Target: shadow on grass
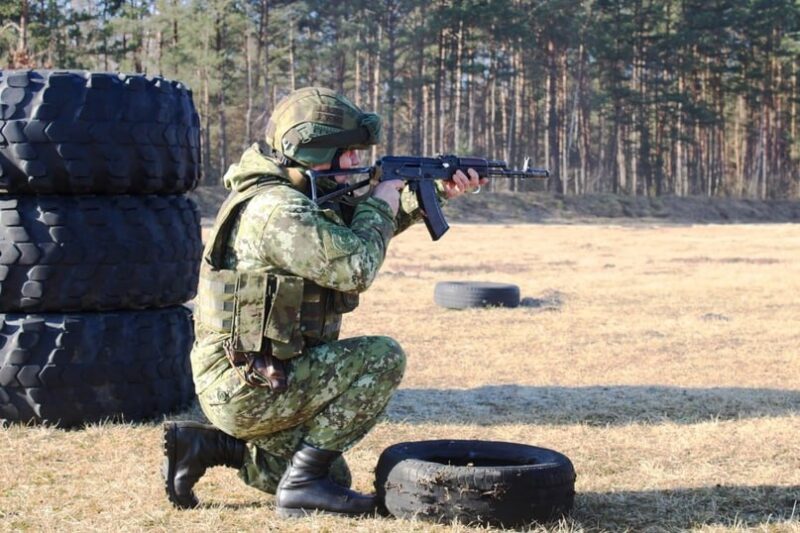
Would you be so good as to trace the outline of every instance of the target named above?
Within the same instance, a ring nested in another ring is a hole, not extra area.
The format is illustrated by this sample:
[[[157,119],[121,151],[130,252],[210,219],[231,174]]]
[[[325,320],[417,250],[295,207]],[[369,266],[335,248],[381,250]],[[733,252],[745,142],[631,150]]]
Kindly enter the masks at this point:
[[[784,524],[800,525],[800,486],[764,486],[718,486],[664,490],[604,492],[580,492],[579,486],[574,510],[571,516],[572,520],[587,530],[678,531],[703,526],[721,526],[747,528],[779,523]]]
[[[579,387],[544,387],[513,385],[499,385],[467,389],[400,389],[391,400],[387,414],[391,421],[414,423],[455,423],[484,425],[537,423],[542,424],[563,424],[584,423],[592,425],[622,425],[632,423],[660,423],[666,421],[688,424],[711,420],[729,420],[766,417],[800,413],[800,391],[750,388],[686,388],[662,386],[601,386]]]
[[[596,492],[581,492],[579,486],[574,508],[564,528],[553,528],[556,531],[681,531],[707,526],[747,528],[778,524],[795,526],[800,524],[800,486],[719,486],[642,491]],[[201,508],[220,508],[228,510],[240,510],[261,509],[274,512],[274,499],[268,498],[249,502],[236,503],[210,502],[201,504]],[[393,521],[392,516],[384,516],[386,520]]]

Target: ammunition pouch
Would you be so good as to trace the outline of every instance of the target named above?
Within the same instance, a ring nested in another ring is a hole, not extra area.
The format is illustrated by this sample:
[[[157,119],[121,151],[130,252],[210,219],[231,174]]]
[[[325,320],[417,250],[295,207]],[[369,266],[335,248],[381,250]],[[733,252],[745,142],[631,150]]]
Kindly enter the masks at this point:
[[[219,267],[223,262],[223,246],[230,236],[230,229],[240,206],[255,195],[255,191],[248,190],[244,193],[232,193],[221,210],[205,251],[201,269],[195,312],[195,319],[199,327],[207,331],[229,335],[225,345],[226,355],[237,370],[245,369],[240,375],[249,385],[258,386],[257,381],[272,383],[269,374],[258,377],[259,372],[272,367],[278,375],[285,372],[279,363],[300,355],[306,347],[338,339],[342,314],[354,310],[358,304],[358,294],[331,290],[297,276],[266,270],[238,271]]]
[[[262,352],[265,348],[265,338],[269,343],[270,354],[280,360],[286,360],[299,355],[306,346],[313,346],[337,339],[341,324],[341,314],[354,311],[359,301],[358,294],[329,290],[300,277],[261,271],[214,270],[204,264],[201,271],[195,315],[198,325],[209,331],[230,334],[230,349],[239,352]]]

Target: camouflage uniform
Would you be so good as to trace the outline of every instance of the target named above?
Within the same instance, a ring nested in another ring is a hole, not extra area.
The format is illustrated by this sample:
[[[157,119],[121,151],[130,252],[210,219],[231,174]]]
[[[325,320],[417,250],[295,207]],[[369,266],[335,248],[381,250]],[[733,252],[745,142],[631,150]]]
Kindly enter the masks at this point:
[[[286,168],[266,155],[254,144],[225,175],[225,185],[234,191],[246,191],[258,185],[261,189],[243,207],[230,232],[224,254],[224,267],[239,272],[258,272],[299,277],[305,280],[303,313],[314,307],[313,288],[324,295],[316,304],[324,323],[319,332],[302,331],[302,352],[286,361],[289,390],[278,394],[267,388],[254,388],[244,383],[224,353],[223,342],[231,338],[230,330],[203,317],[209,315],[207,297],[209,286],[201,281],[197,312],[197,340],[191,356],[196,389],[201,407],[211,422],[226,433],[248,442],[249,452],[239,473],[244,482],[272,494],[300,440],[318,448],[343,451],[352,446],[374,426],[404,374],[405,353],[392,338],[376,336],[337,340],[342,313],[353,309],[353,296],[369,288],[382,264],[390,238],[420,218],[415,197],[409,190],[402,193],[400,210],[395,218],[384,201],[372,197],[358,204],[349,217],[330,209],[321,209],[292,183]],[[340,460],[332,469],[332,475],[342,483],[348,483],[346,468]]]

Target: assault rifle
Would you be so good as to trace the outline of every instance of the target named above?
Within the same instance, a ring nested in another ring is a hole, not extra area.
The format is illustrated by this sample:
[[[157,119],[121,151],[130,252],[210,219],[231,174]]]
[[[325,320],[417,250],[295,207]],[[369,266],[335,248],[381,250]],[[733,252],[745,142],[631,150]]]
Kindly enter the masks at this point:
[[[444,155],[435,157],[395,156],[386,156],[380,159],[371,167],[362,167],[344,170],[306,171],[310,184],[312,200],[319,205],[332,201],[346,201],[355,199],[354,192],[358,189],[389,180],[402,180],[408,182],[409,186],[415,193],[429,233],[434,241],[439,239],[449,228],[440,207],[434,184],[434,180],[449,180],[459,169],[466,173],[470,167],[479,173],[479,177],[502,178],[545,179],[549,177],[548,169],[530,168],[530,159],[526,158],[524,166],[521,170],[509,169],[506,162],[473,157],[461,157],[453,155]],[[337,175],[367,175],[367,178],[350,185],[343,186],[330,193],[319,196],[316,180],[321,177],[331,177]]]

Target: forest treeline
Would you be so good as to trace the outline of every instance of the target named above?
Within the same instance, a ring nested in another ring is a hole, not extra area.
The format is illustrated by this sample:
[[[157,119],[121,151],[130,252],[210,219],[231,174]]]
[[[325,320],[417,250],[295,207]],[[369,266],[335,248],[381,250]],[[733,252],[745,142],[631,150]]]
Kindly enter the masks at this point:
[[[771,198],[800,198],[800,142],[798,128],[800,60],[800,0],[461,0],[9,0],[0,4],[0,56],[10,68],[43,68],[135,71],[180,80],[192,88],[203,128],[204,182],[215,183],[244,147],[260,137],[272,107],[293,88],[319,84],[344,92],[363,108],[379,112],[384,118],[384,141],[371,154],[482,154],[521,166],[524,156],[552,170],[551,189],[570,194],[605,192],[636,195],[696,195]],[[520,182],[501,187],[525,188]]]

